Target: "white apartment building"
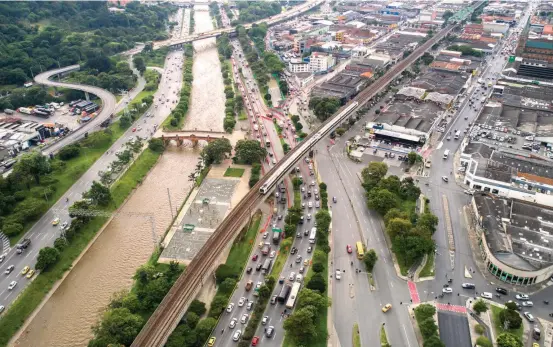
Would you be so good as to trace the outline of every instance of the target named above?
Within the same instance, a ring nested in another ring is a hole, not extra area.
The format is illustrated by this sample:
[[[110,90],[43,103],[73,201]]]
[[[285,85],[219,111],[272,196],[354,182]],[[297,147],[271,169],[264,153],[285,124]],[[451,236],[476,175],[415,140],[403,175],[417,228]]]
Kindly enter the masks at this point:
[[[333,67],[336,63],[336,59],[332,55],[318,52],[315,52],[311,54],[309,66],[310,64],[310,71],[312,72],[325,71]]]
[[[291,59],[288,65],[288,69],[289,69],[291,73],[297,73],[310,72],[310,63],[305,62],[300,59]]]

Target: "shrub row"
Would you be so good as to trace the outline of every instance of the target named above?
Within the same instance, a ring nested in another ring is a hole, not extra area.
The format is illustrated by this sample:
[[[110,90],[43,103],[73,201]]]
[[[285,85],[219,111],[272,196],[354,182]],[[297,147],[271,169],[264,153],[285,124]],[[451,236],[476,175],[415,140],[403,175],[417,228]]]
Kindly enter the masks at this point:
[[[192,90],[193,72],[192,74],[193,60],[193,45],[185,45],[184,51],[185,59],[183,69],[183,84],[180,93],[180,98],[179,102],[168,118],[164,122],[163,129],[174,130],[179,130],[184,122],[184,118],[189,108],[190,98]]]
[[[252,165],[251,174],[249,182],[249,187],[251,188],[258,182],[260,178],[261,168],[261,164],[257,163],[253,163]]]

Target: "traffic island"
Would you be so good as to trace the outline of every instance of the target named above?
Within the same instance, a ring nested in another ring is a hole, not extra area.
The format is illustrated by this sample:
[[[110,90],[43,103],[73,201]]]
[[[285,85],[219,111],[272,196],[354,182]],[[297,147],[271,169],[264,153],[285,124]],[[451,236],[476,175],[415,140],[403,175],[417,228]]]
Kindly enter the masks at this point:
[[[353,347],[362,347],[361,342],[359,328],[358,324],[356,322],[353,327],[353,333],[352,331],[353,337]]]
[[[386,332],[385,325],[382,325],[381,329],[380,330],[380,346],[383,347],[391,347],[391,346],[388,341]],[[355,347],[355,345],[353,346]]]

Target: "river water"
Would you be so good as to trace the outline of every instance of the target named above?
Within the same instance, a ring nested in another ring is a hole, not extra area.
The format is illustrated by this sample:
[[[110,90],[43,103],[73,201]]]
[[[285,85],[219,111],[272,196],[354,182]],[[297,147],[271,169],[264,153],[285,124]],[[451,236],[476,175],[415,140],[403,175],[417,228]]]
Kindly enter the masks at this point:
[[[195,51],[193,69],[193,87],[191,97],[191,111],[186,120],[184,128],[187,130],[218,131],[224,131],[223,125],[225,105],[224,85],[221,71],[221,67],[215,42],[215,37],[193,42]],[[203,4],[194,6],[195,24],[195,32],[199,33],[213,30],[213,24],[209,15],[208,6]]]
[[[16,342],[17,346],[45,346],[68,347],[86,346],[92,335],[91,327],[96,324],[113,294],[124,289],[129,289],[136,269],[145,263],[151,255],[154,248],[152,233],[159,239],[169,225],[172,218],[167,189],[169,189],[173,210],[181,205],[191,186],[188,177],[195,169],[199,154],[198,149],[169,147],[145,180],[122,208],[119,215],[113,219],[60,286],[48,300]],[[195,55],[194,72],[193,101],[187,118],[189,127],[205,130],[222,130],[225,98],[223,92],[223,83],[216,48],[212,46]],[[195,11],[196,30],[204,31],[213,27],[206,7],[206,11]],[[155,223],[155,230],[148,218],[154,215]],[[200,47],[206,45],[206,39],[196,45]]]

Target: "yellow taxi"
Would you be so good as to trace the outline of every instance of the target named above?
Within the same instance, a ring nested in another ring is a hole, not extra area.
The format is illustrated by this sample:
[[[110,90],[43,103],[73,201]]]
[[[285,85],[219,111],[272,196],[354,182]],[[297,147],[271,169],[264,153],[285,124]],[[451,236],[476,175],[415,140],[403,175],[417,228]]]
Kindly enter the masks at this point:
[[[56,218],[52,221],[52,225],[54,226],[57,226],[60,222],[60,218]]]
[[[208,342],[207,346],[209,347],[213,347],[215,343],[216,337],[211,337]]]
[[[382,308],[382,312],[384,312],[384,313],[388,311],[392,308],[392,305],[388,303],[389,304],[387,304]]]
[[[35,270],[31,269],[27,274],[26,277],[27,278],[29,279],[32,278],[35,273]]]
[[[539,344],[534,342],[532,345],[532,347],[540,347]]]
[[[22,269],[21,274],[21,275],[25,275],[26,274],[29,272],[30,268],[29,266],[26,266]]]

